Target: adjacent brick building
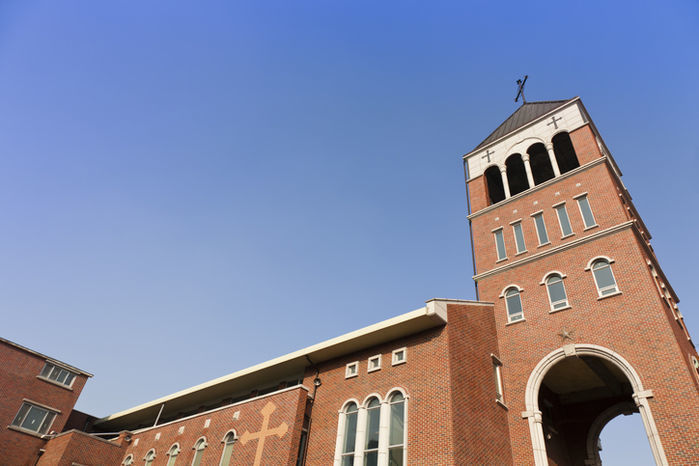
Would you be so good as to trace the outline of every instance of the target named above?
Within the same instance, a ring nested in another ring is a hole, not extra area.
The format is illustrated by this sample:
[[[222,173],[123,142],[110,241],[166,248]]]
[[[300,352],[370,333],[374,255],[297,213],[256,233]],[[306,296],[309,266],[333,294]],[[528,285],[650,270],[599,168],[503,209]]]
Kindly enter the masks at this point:
[[[598,439],[603,427],[617,415],[636,413],[642,418],[656,464],[699,464],[699,361],[671,288],[651,247],[649,232],[634,207],[617,166],[580,99],[526,103],[464,158],[478,301],[432,299],[423,308],[98,420],[76,412],[64,433],[65,418],[89,374],[55,361],[49,362],[76,373],[69,396],[50,395],[48,391],[32,392],[35,383],[52,385],[42,377],[46,356],[2,375],[2,390],[19,394],[0,407],[9,429],[0,433],[0,445],[13,451],[9,464],[70,465],[76,464],[347,465],[407,465],[521,464],[600,465]],[[25,398],[59,411],[47,435],[21,430]]]

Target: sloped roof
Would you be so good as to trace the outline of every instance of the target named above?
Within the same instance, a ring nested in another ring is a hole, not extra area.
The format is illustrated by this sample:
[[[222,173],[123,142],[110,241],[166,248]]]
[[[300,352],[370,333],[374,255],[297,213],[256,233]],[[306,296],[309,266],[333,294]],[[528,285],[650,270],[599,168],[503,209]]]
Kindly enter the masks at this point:
[[[484,140],[473,150],[477,150],[525,125],[530,122],[569,102],[574,99],[568,99],[566,100],[527,102],[522,105],[501,124]]]

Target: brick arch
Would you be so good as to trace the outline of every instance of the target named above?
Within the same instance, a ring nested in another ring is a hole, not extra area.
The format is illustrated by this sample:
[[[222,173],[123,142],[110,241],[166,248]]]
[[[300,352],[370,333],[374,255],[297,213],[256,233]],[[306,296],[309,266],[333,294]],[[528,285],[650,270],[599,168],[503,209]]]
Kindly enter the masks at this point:
[[[528,418],[534,458],[536,466],[549,466],[542,424],[542,414],[539,409],[538,400],[539,390],[545,376],[554,365],[567,357],[576,356],[593,356],[607,360],[617,366],[627,378],[633,389],[632,397],[640,413],[656,464],[661,465],[669,465],[667,461],[649,405],[648,398],[652,397],[652,391],[644,388],[641,379],[633,367],[619,354],[607,348],[592,344],[570,344],[553,351],[543,358],[536,366],[530,375],[525,392],[525,401],[526,411],[522,413],[523,418]]]

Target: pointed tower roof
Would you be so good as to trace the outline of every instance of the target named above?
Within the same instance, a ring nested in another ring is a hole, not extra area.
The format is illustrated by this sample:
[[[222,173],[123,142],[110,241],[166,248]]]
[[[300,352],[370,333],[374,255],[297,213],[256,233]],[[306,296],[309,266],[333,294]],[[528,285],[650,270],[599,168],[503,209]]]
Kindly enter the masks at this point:
[[[473,150],[477,150],[533,121],[555,109],[569,102],[574,99],[568,99],[566,100],[542,101],[525,103],[521,106],[513,113],[501,124],[484,140]]]

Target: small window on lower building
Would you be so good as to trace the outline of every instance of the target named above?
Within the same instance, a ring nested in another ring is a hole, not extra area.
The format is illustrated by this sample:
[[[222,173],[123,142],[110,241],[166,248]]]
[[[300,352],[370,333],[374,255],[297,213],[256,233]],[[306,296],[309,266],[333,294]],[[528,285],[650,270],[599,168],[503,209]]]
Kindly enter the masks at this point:
[[[392,364],[393,366],[405,363],[407,360],[407,348],[403,348],[395,350],[392,353]]]
[[[52,363],[47,361],[44,367],[40,373],[40,377],[47,379],[70,388],[76,376],[76,374],[64,368],[62,368]]]
[[[346,365],[346,369],[345,378],[357,377],[358,373],[358,361],[354,361],[356,362],[349,363]]]
[[[51,426],[56,416],[57,412],[47,408],[39,406],[27,401],[24,401],[19,410],[12,423],[13,426],[39,434],[46,434]]]
[[[367,371],[369,372],[373,372],[381,369],[381,355],[377,355],[370,357],[368,360],[368,367]]]

